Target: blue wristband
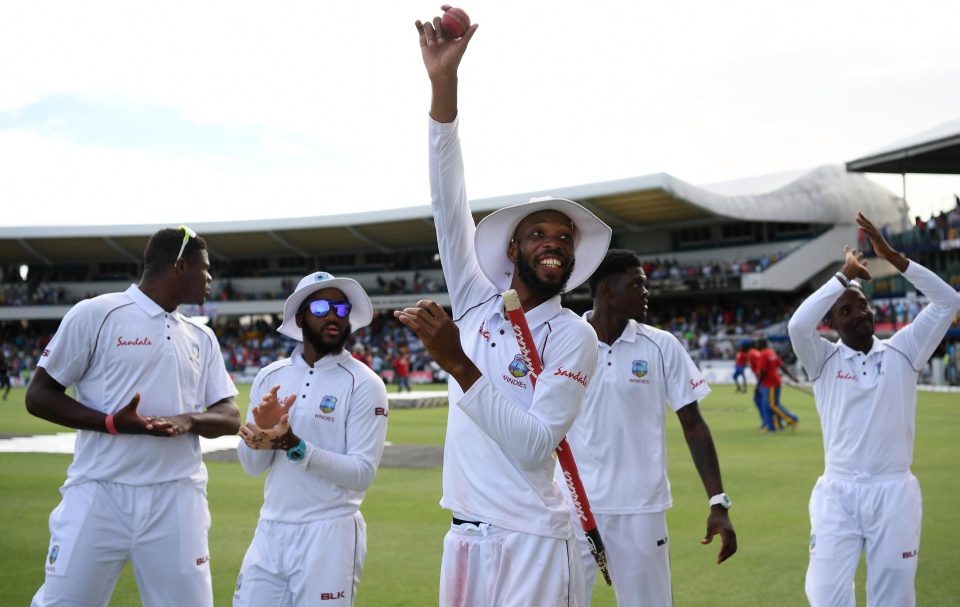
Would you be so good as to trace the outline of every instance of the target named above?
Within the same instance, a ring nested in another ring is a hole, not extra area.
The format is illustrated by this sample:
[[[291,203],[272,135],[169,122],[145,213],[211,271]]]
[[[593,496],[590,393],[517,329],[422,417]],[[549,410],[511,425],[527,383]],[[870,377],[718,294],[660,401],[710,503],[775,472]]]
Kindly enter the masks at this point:
[[[290,461],[297,462],[303,460],[305,456],[306,452],[306,445],[305,440],[301,439],[298,444],[291,448],[286,451],[287,457]]]

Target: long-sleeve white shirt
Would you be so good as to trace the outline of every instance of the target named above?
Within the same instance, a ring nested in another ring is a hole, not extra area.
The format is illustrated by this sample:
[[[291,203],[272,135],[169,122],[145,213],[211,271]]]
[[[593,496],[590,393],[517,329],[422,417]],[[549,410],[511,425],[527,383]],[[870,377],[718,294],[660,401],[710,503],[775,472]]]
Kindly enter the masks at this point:
[[[909,470],[913,458],[917,393],[916,387],[920,372],[945,334],[960,305],[960,295],[931,271],[912,261],[903,275],[932,301],[912,323],[884,341],[874,337],[873,345],[867,354],[852,349],[840,341],[833,343],[818,335],[816,327],[843,292],[845,288],[833,277],[798,307],[787,326],[794,351],[814,384],[814,395],[822,426],[826,472],[861,477],[900,473]]]
[[[260,513],[261,519],[282,522],[301,522],[344,516],[357,511],[379,465],[386,435],[388,408],[385,385],[377,375],[346,352],[324,356],[311,367],[303,359],[302,346],[298,346],[289,358],[275,362],[260,371],[251,388],[247,421],[253,421],[252,409],[274,385],[281,385],[278,394],[281,401],[294,393],[298,397],[290,413],[289,422],[294,433],[305,441],[307,449],[304,459],[293,463],[281,450],[253,450],[241,442],[238,448],[238,457],[245,471],[254,477],[270,469],[264,488],[264,502]]]
[[[553,452],[578,414],[597,357],[596,336],[590,325],[562,307],[558,295],[525,314],[544,367],[534,391],[509,321],[505,319],[500,294],[481,272],[474,250],[475,227],[468,205],[456,120],[450,124],[429,120],[431,194],[441,260],[463,349],[483,375],[465,394],[454,380],[450,380],[448,424],[444,455],[442,506],[461,518],[489,523],[507,529],[550,537],[566,538],[571,532],[569,515],[559,487],[553,480]]]

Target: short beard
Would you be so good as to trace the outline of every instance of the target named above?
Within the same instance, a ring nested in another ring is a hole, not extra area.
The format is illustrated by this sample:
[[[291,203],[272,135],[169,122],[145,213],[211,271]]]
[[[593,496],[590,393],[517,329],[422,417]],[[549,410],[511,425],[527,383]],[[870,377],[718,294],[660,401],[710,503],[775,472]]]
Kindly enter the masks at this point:
[[[519,279],[530,291],[538,295],[550,298],[563,292],[574,268],[575,260],[571,259],[570,264],[564,272],[559,283],[559,284],[548,283],[540,279],[530,261],[526,258],[522,252],[518,251],[518,257],[517,264]]]
[[[322,336],[319,332],[315,332],[305,321],[301,327],[304,341],[309,343],[321,358],[329,354],[336,354],[343,350],[346,342],[349,338],[352,332],[349,323],[341,336],[336,342],[332,343],[325,342]]]

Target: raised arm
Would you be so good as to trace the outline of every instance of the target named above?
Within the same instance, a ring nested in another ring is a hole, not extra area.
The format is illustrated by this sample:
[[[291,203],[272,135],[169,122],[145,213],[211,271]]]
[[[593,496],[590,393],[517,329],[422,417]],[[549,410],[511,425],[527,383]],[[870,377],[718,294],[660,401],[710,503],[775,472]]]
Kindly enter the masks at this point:
[[[844,282],[838,277],[831,277],[827,282],[805,300],[801,304],[794,312],[788,324],[788,331],[793,349],[811,381],[816,380],[824,361],[831,351],[831,344],[817,333],[817,326],[846,288]],[[844,264],[840,272],[846,281],[857,279],[870,280],[870,274],[863,259],[863,253],[844,247]]]

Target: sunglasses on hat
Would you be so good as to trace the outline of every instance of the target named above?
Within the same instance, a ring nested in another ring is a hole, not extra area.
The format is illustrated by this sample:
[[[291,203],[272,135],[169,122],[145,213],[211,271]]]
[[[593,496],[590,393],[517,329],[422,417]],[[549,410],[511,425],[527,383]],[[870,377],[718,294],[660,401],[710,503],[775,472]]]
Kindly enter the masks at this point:
[[[352,306],[349,302],[328,300],[326,299],[318,299],[309,303],[308,308],[311,314],[317,317],[324,317],[329,314],[331,308],[335,310],[336,315],[340,318],[346,318],[349,316]]]

